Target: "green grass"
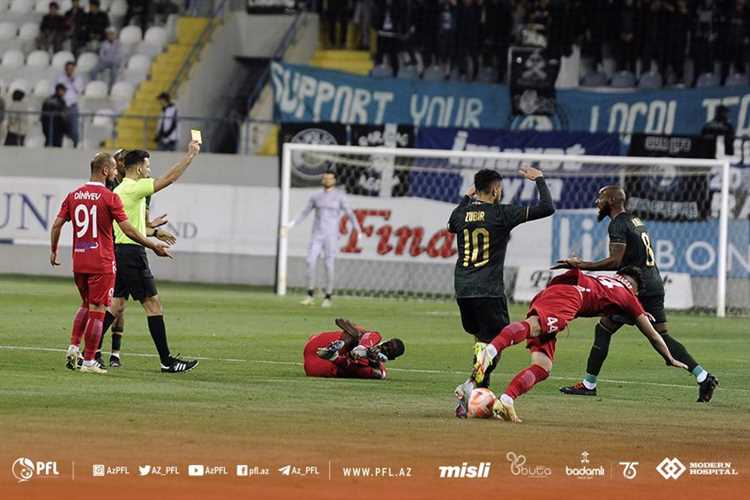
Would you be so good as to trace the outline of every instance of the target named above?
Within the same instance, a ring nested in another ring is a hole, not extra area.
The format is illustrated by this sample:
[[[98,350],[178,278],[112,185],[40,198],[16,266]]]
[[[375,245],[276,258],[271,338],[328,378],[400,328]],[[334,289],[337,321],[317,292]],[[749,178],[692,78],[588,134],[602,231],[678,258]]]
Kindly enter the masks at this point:
[[[694,379],[684,371],[666,367],[644,338],[632,328],[621,330],[613,340],[597,398],[562,397],[557,390],[560,385],[577,381],[582,374],[593,333],[593,320],[579,319],[559,338],[553,376],[516,403],[525,423],[519,427],[499,422],[460,422],[453,418],[452,391],[470,369],[472,339],[462,332],[455,303],[338,297],[332,310],[299,306],[299,296],[277,297],[267,290],[236,287],[166,284],[159,285],[172,352],[205,358],[194,372],[177,376],[161,374],[141,307],[131,302],[126,313],[123,367],[104,376],[83,375],[65,370],[63,349],[68,345],[70,323],[78,301],[73,281],[9,276],[0,279],[0,425],[17,446],[63,432],[69,422],[99,421],[98,437],[120,442],[128,440],[178,443],[197,453],[212,453],[211,447],[225,447],[225,456],[236,446],[263,449],[268,458],[287,456],[293,442],[296,456],[320,454],[320,429],[336,429],[337,455],[358,450],[363,436],[375,434],[382,440],[403,444],[402,454],[437,460],[447,458],[460,461],[485,452],[475,444],[482,435],[504,436],[503,454],[514,445],[542,446],[548,438],[539,438],[540,428],[553,434],[555,445],[575,458],[583,446],[603,451],[671,444],[686,450],[747,448],[750,426],[747,416],[750,407],[747,368],[750,357],[746,321],[672,313],[669,328],[707,369],[718,375],[721,385],[710,405],[697,405]],[[334,328],[333,318],[342,316],[406,341],[406,355],[392,363],[387,381],[308,379],[301,370],[301,351],[309,335]],[[500,393],[515,372],[529,364],[528,353],[518,345],[505,352],[500,366],[493,376],[493,389]],[[510,317],[520,319],[525,308],[514,305]],[[656,446],[653,457],[672,452]]]

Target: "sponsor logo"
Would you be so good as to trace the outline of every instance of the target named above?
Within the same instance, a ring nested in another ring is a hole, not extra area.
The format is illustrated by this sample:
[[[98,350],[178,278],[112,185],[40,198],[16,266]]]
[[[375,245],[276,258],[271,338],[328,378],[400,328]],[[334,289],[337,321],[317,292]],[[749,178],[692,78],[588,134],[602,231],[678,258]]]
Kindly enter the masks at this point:
[[[127,466],[123,465],[108,466],[104,464],[93,464],[92,467],[92,477],[102,477],[110,475],[128,475],[130,474]]]
[[[290,464],[278,468],[278,472],[283,476],[298,476],[302,477],[311,476],[319,476],[320,472],[317,466],[313,465],[308,465],[303,467]]]
[[[35,477],[44,478],[52,478],[60,476],[57,463],[56,461],[34,461],[26,457],[22,457],[15,460],[12,466],[12,473],[19,483],[28,481]]]
[[[511,451],[506,454],[506,458],[510,463],[510,471],[515,476],[522,476],[530,478],[547,478],[551,476],[552,472],[551,468],[543,465],[529,466],[526,465],[527,460],[525,456]]]
[[[622,474],[624,478],[628,480],[632,480],[636,478],[638,472],[637,467],[639,464],[639,462],[631,462],[623,461],[618,464],[624,467],[623,468]]]
[[[738,475],[737,471],[732,466],[732,462],[690,462],[689,467],[689,475],[718,476],[729,475],[734,476]]]
[[[656,467],[657,472],[666,480],[671,479],[677,480],[687,469],[683,463],[676,457],[673,458],[665,457]]]
[[[442,479],[483,479],[489,477],[491,468],[491,462],[482,462],[478,465],[470,465],[466,462],[464,462],[460,465],[454,465],[438,466],[439,476]]]
[[[236,464],[236,476],[239,477],[270,476],[270,469],[257,466],[251,466],[247,464]]]
[[[295,175],[307,180],[313,180],[318,179],[328,170],[334,166],[330,159],[331,154],[314,154],[310,152],[302,152],[296,151],[292,157],[292,165]],[[338,142],[335,136],[329,132],[321,128],[311,128],[300,131],[292,137],[290,142],[297,143],[320,145],[337,145]]]
[[[598,477],[606,477],[606,471],[603,465],[591,466],[590,453],[586,451],[583,451],[580,456],[580,467],[571,467],[567,465],[565,467],[565,472],[566,476],[573,476],[579,479],[592,479]]]

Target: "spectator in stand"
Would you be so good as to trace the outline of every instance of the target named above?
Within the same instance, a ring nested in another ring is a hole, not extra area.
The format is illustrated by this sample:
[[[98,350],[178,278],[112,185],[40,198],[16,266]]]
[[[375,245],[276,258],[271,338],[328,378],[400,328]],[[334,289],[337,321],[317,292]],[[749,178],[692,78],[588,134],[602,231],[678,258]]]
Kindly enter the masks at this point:
[[[169,15],[179,13],[179,7],[170,0],[156,0],[153,7],[154,15],[154,21],[158,24],[166,24]]]
[[[325,12],[325,17],[327,25],[330,46],[333,48],[345,48],[347,40],[347,30],[352,10],[349,0],[327,0],[327,6]]]
[[[88,40],[86,30],[86,13],[80,5],[80,0],[72,0],[72,8],[65,13],[65,21],[68,35],[71,41],[71,47],[72,51],[76,56],[81,47],[85,46]]]
[[[375,58],[375,64],[383,64],[384,56],[387,55],[391,67],[394,75],[398,75],[399,63],[399,54],[401,50],[401,42],[400,38],[404,32],[403,27],[403,14],[404,10],[399,0],[379,0],[374,17],[374,25],[378,35],[377,42],[377,50]]]
[[[373,0],[356,0],[352,19],[353,23],[357,25],[359,32],[359,40],[357,43],[357,49],[362,50],[369,50],[370,46],[370,30],[373,6]]]
[[[79,96],[83,94],[84,88],[84,83],[83,79],[75,74],[76,64],[74,61],[70,61],[65,64],[64,73],[59,76],[56,81],[56,85],[62,84],[66,90],[64,95],[65,103],[67,107],[66,113],[67,125],[65,129],[66,134],[72,139],[75,148],[79,141],[79,115],[78,100]]]
[[[89,45],[92,50],[97,51],[102,43],[106,38],[106,31],[110,24],[109,16],[104,12],[100,10],[100,0],[90,0],[89,5],[89,11],[86,16],[86,32]]]
[[[734,2],[730,2],[731,8],[723,34],[721,44],[724,49],[721,53],[722,68],[721,73],[723,82],[731,71],[742,73],[746,73],[746,59],[750,43],[750,21],[748,18],[750,10],[746,8],[746,4],[745,0],[735,0]]]
[[[151,0],[127,0],[127,9],[124,20],[124,26],[130,25],[133,18],[137,18],[137,24],[141,29],[143,33],[145,33],[149,23],[151,7]]]
[[[410,39],[410,51],[415,54],[419,53],[422,60],[423,67],[426,68],[435,63],[435,57],[437,41],[437,18],[438,12],[436,3],[431,0],[415,0],[410,11],[409,27]]]
[[[62,147],[63,137],[66,132],[67,122],[67,108],[64,97],[67,89],[64,84],[58,83],[55,87],[55,93],[46,99],[42,106],[41,113],[42,111],[41,120],[42,128],[45,138],[45,147]]]
[[[464,80],[471,81],[475,81],[479,70],[479,65],[481,49],[480,36],[480,27],[482,15],[482,10],[478,0],[464,0],[458,21],[457,30],[458,35],[457,40],[457,48],[459,59],[459,70]],[[470,60],[471,62],[471,68],[467,67]]]
[[[458,10],[456,0],[441,0],[438,16],[438,45],[437,52],[439,64],[443,66],[446,75],[450,74],[452,67],[455,63],[456,57],[457,20]]]
[[[23,146],[30,127],[30,115],[27,113],[28,109],[24,101],[25,91],[18,89],[12,93],[12,100],[7,109],[7,134],[5,140],[4,145],[9,146]]]
[[[684,83],[684,73],[685,61],[687,53],[689,26],[690,24],[688,6],[686,0],[678,0],[670,2],[665,2],[667,13],[667,34],[668,42],[666,48],[666,52],[660,65],[660,70],[665,77],[667,66],[671,67],[676,83],[680,84]]]
[[[616,47],[616,62],[618,70],[625,70],[636,73],[636,63],[638,59],[640,35],[639,25],[640,21],[640,7],[636,4],[636,0],[624,0],[623,6],[620,12],[620,27],[618,31],[619,37]]]
[[[694,65],[694,73],[696,78],[706,72],[713,72],[714,68],[714,60],[717,38],[718,40],[719,16],[718,9],[713,0],[699,0],[692,17],[694,23],[692,31],[692,41],[691,46]]]
[[[39,35],[37,39],[37,48],[41,50],[56,52],[62,50],[62,45],[65,40],[67,32],[65,18],[60,14],[58,2],[50,2],[48,14],[44,15],[41,22]]]
[[[119,74],[122,63],[122,53],[121,44],[117,36],[117,31],[112,27],[106,28],[106,39],[103,41],[99,50],[99,59],[97,64],[90,73],[90,79],[95,80],[102,71],[109,71],[109,89],[110,91]]]
[[[714,118],[705,124],[701,131],[701,135],[715,140],[718,137],[724,137],[725,154],[733,156],[734,150],[733,146],[735,134],[734,128],[729,121],[728,115],[729,111],[726,106],[720,105],[715,110]]]
[[[163,92],[157,97],[162,106],[162,110],[157,127],[157,135],[155,139],[157,143],[157,149],[161,151],[175,151],[178,137],[178,118],[177,109],[175,105],[171,100],[170,96],[167,92]]]
[[[483,23],[484,54],[485,64],[491,64],[493,60],[497,71],[497,81],[502,83],[505,79],[505,73],[507,69],[507,62],[508,49],[510,45],[513,26],[512,6],[510,0],[485,0],[484,5],[484,25]]]

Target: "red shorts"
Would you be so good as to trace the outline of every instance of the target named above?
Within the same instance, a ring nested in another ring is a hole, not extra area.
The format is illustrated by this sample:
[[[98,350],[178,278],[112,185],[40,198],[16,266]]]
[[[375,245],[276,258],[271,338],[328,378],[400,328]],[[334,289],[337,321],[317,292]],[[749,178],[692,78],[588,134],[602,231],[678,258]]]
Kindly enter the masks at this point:
[[[550,358],[554,359],[555,346],[556,342],[555,335],[566,328],[568,323],[576,317],[582,305],[583,299],[578,289],[571,285],[553,285],[543,290],[532,299],[527,317],[538,316],[542,332],[541,336],[527,339],[527,348],[532,352],[542,352]]]
[[[305,345],[303,352],[304,368],[306,376],[317,377],[337,377],[337,368],[332,362],[322,359],[316,355],[316,349],[328,346],[330,339],[318,335],[311,337]]]
[[[83,306],[87,306],[91,304],[109,306],[111,303],[115,282],[115,274],[100,274],[74,273],[74,279],[83,302]]]

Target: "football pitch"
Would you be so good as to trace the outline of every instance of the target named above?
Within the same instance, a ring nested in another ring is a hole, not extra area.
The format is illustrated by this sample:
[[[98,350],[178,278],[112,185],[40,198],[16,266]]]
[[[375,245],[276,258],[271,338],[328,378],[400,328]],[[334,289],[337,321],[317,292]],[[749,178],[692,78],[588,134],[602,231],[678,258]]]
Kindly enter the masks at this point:
[[[670,314],[670,333],[683,342],[698,361],[721,380],[711,404],[698,404],[696,382],[687,372],[668,367],[635,328],[624,328],[614,337],[595,398],[562,396],[557,388],[577,381],[583,373],[593,334],[594,319],[578,319],[559,337],[552,376],[515,403],[523,424],[453,417],[453,391],[470,370],[472,339],[462,331],[455,302],[336,297],[333,309],[300,306],[298,294],[280,298],[267,289],[160,283],[171,352],[201,359],[198,368],[186,374],[162,374],[140,304],[128,303],[121,367],[102,376],[76,373],[65,369],[65,351],[78,296],[71,278],[55,279],[0,275],[0,498],[80,498],[82,490],[112,498],[193,498],[448,498],[470,494],[494,498],[511,493],[516,498],[660,498],[739,498],[746,494],[750,472],[750,386],[747,381],[750,351],[746,318],[719,319],[706,315]],[[387,381],[305,378],[301,365],[303,344],[311,334],[333,330],[335,317],[347,318],[406,342],[406,355],[389,364]],[[527,351],[520,345],[507,349],[492,379],[492,390],[500,394],[515,373],[530,363]],[[58,473],[21,482],[12,476],[12,462],[21,456],[37,461],[56,461]],[[440,479],[439,466],[491,463],[489,478]],[[655,468],[666,458],[677,458],[688,469],[677,479],[664,479]],[[707,476],[690,465],[730,461],[729,475]],[[572,469],[601,468],[605,473],[585,480],[567,474]],[[621,462],[638,462],[636,478],[625,479]],[[209,474],[188,478],[189,464],[201,464]],[[511,320],[522,319],[526,307],[517,304],[511,308]],[[146,463],[166,474],[138,475]],[[247,464],[251,477],[237,477],[236,464]],[[106,477],[92,477],[95,464],[106,465]],[[278,471],[289,464],[288,476]]]

